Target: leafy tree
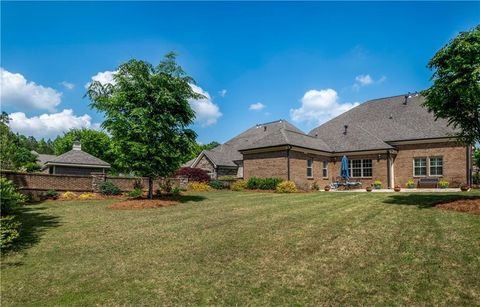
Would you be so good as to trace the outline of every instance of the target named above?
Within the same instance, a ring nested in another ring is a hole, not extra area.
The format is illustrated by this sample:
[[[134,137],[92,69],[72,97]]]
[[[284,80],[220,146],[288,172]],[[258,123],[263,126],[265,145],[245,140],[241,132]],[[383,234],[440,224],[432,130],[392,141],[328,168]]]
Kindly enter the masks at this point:
[[[195,144],[196,133],[187,127],[193,123],[195,115],[189,104],[188,100],[192,98],[197,99],[203,97],[193,91],[190,85],[195,81],[184,73],[183,69],[175,62],[175,53],[168,53],[156,68],[147,62],[133,59],[121,65],[113,77],[114,83],[103,85],[99,82],[94,82],[89,86],[87,94],[92,102],[90,106],[105,113],[106,118],[102,125],[112,136],[112,147],[117,164],[137,175],[149,177],[149,198],[153,197],[153,179],[157,177],[168,176],[181,166],[182,158],[190,154]]]
[[[473,157],[473,161],[474,165],[476,165],[479,169],[480,167],[480,148],[476,148],[474,151]]]
[[[53,142],[51,139],[45,140],[43,137],[41,140],[37,142],[37,146],[35,150],[37,153],[42,154],[49,154],[53,155],[54,153],[54,147]]]
[[[74,140],[80,140],[82,150],[90,154],[111,164],[114,164],[114,156],[112,150],[112,146],[110,137],[105,132],[83,128],[84,129],[71,129],[62,136],[57,137],[53,142],[54,152],[56,155],[60,155],[68,151],[72,150]]]
[[[436,118],[445,118],[454,127],[460,129],[459,137],[467,144],[473,144],[480,141],[480,24],[470,31],[461,33],[435,54],[428,64],[428,67],[434,71],[432,78],[433,85],[422,93],[426,97],[425,106],[431,111],[433,111]]]
[[[36,156],[31,153],[29,149],[22,145],[19,137],[11,131],[8,125],[9,121],[8,113],[2,112],[0,119],[0,168],[3,169],[16,170],[37,171],[40,167],[36,163]]]

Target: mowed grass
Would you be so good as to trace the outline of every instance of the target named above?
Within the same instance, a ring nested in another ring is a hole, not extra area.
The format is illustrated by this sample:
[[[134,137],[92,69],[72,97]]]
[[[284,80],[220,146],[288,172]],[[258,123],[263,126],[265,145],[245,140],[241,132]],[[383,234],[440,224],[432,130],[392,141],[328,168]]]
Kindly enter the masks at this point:
[[[300,306],[341,305],[480,305],[480,216],[437,209],[430,205],[441,199],[470,196],[480,197],[480,193],[436,194],[372,193],[303,193],[287,195],[271,193],[225,192],[191,194],[178,206],[153,209],[123,211],[107,209],[113,201],[84,201],[46,202],[25,207],[22,216],[25,227],[24,238],[18,248],[2,257],[1,295],[2,306],[49,305],[293,305]]]

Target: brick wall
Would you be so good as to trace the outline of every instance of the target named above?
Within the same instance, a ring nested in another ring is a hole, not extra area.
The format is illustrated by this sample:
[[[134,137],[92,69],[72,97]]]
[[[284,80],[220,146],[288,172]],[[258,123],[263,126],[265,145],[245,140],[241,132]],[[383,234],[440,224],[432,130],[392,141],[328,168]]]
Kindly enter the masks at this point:
[[[328,173],[328,177],[323,179],[323,172],[322,174],[323,165],[323,161],[330,161],[329,157],[295,151],[290,151],[290,179],[296,183],[297,187],[303,190],[310,190],[314,182],[317,182],[321,189],[323,189],[325,185],[328,185],[330,181],[329,177],[330,175],[330,170]],[[313,159],[313,178],[307,178],[307,159]],[[330,168],[330,162],[328,166]]]
[[[274,151],[276,152],[257,153],[245,154],[243,164],[243,171],[244,179],[248,180],[251,177],[274,177],[278,178],[287,179],[287,151]]]
[[[13,181],[16,186],[21,190],[44,190],[44,191],[52,189],[59,191],[92,191],[92,176],[68,175],[56,175],[40,173],[19,173],[7,171],[2,171],[1,176]]]
[[[450,187],[457,187],[463,183],[467,183],[467,168],[466,147],[463,147],[455,143],[438,143],[436,144],[426,144],[406,145],[398,146],[399,150],[394,160],[394,167],[395,185],[405,186],[406,182],[410,179],[414,179],[417,184],[419,178],[413,177],[413,158],[418,157],[443,156],[443,174],[442,178],[450,182]]]
[[[144,190],[148,190],[148,178],[144,177],[121,177],[105,176],[101,173],[94,173],[88,176],[47,174],[41,173],[23,173],[8,171],[2,171],[1,176],[13,181],[20,191],[46,191],[50,190],[63,191],[88,192],[97,191],[100,184],[105,180],[111,181],[123,191],[126,192],[133,190],[136,181],[140,180]],[[182,188],[186,188],[188,181],[182,178],[170,178],[172,185]],[[154,180],[154,191],[157,190],[162,179]]]

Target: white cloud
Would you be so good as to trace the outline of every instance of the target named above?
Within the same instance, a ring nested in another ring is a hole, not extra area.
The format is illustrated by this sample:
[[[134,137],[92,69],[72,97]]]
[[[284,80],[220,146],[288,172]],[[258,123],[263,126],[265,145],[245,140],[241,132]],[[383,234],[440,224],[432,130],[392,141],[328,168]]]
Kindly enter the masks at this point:
[[[115,84],[115,82],[113,78],[113,74],[114,74],[118,71],[105,71],[103,72],[99,72],[95,75],[91,77],[91,81],[85,84],[85,88],[88,88],[92,81],[98,81],[103,85],[111,83],[111,84]]]
[[[249,106],[249,110],[251,110],[258,111],[264,109],[266,106],[263,104],[259,102],[257,103],[252,104]]]
[[[290,115],[293,121],[298,122],[306,122],[318,124],[324,123],[330,119],[360,104],[358,102],[352,103],[340,103],[338,95],[336,91],[332,89],[317,90],[313,89],[306,92],[301,100],[301,107],[297,109],[290,109]]]
[[[221,89],[223,90],[219,91],[219,95],[222,97],[225,97],[227,93],[227,90],[225,89]]]
[[[75,85],[75,84],[65,81],[62,81],[60,84],[65,88],[69,90],[70,90],[74,89]]]
[[[209,93],[204,90],[198,86],[194,84],[190,84],[193,91],[204,96],[206,98],[196,99],[190,99],[189,102],[191,107],[195,112],[196,117],[195,122],[203,127],[205,127],[216,123],[218,119],[222,114],[219,109],[218,105],[213,102]]]
[[[366,86],[374,84],[378,84],[383,82],[386,80],[386,76],[383,76],[377,80],[375,80],[368,74],[364,75],[359,75],[355,77],[355,82],[352,87],[353,87],[354,90],[357,91],[361,88],[360,87]]]
[[[56,107],[61,101],[61,93],[52,88],[39,85],[32,81],[27,81],[23,75],[18,73],[12,73],[0,67],[1,83],[0,99],[2,104],[14,106],[18,108],[29,109],[42,109],[50,111],[55,111]]]
[[[355,80],[359,85],[363,86],[371,84],[374,82],[370,75],[368,74],[366,75],[362,75],[356,76]]]
[[[28,136],[32,135],[36,137],[46,137],[53,138],[73,128],[87,128],[98,129],[100,124],[96,123],[92,124],[90,115],[85,114],[81,116],[77,116],[74,114],[72,109],[65,109],[61,112],[48,114],[43,114],[38,116],[28,117],[22,112],[18,112],[9,114],[10,120],[9,126],[11,127],[12,131],[20,133]]]

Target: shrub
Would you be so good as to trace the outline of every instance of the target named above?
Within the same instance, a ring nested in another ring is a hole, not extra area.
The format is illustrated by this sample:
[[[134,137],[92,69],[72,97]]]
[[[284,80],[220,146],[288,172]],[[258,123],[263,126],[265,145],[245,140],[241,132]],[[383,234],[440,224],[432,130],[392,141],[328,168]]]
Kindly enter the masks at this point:
[[[83,194],[79,195],[78,199],[83,200],[95,199],[96,197],[97,196],[93,193],[81,193]]]
[[[223,181],[235,181],[236,179],[236,177],[234,176],[220,176],[219,175],[218,180]]]
[[[473,174],[473,176],[472,180],[474,184],[480,184],[480,172],[477,172]]]
[[[441,179],[443,180],[441,180],[438,182],[438,186],[440,189],[444,189],[449,187],[449,183],[448,181]]]
[[[205,170],[197,168],[183,167],[178,170],[175,174],[175,176],[180,176],[188,178],[189,181],[198,182],[209,182],[211,178]]]
[[[411,189],[415,187],[415,183],[413,179],[409,179],[406,184],[406,188],[407,188]]]
[[[382,182],[379,180],[375,180],[373,184],[373,187],[376,189],[381,189],[382,187]]]
[[[75,193],[68,191],[63,193],[60,196],[61,199],[66,200],[72,200],[78,197],[77,196]]]
[[[292,193],[297,192],[297,189],[295,183],[292,181],[284,181],[280,183],[279,183],[276,188],[276,191],[280,193]]]
[[[100,186],[100,190],[101,194],[106,195],[118,195],[122,192],[121,191],[113,182],[109,181],[104,181]]]
[[[4,249],[9,247],[20,235],[19,231],[21,223],[16,220],[15,216],[9,215],[11,216],[4,216],[0,217],[0,249]]]
[[[143,191],[143,186],[142,179],[136,178],[138,179],[135,179],[133,187],[135,189],[142,189]]]
[[[208,191],[212,191],[212,187],[208,184],[204,182],[192,182],[188,184],[189,189],[193,191],[203,191],[201,192]]]
[[[170,193],[171,192],[173,187],[170,179],[163,179],[165,180],[161,180],[159,183],[160,192]]]
[[[231,184],[230,189],[234,191],[242,191],[247,188],[247,182],[244,180],[237,180]]]
[[[211,181],[210,181],[209,185],[213,188],[219,190],[219,189],[223,189],[224,187],[224,185],[222,181],[218,180],[213,180]]]
[[[317,181],[314,181],[311,186],[311,190],[315,191],[319,191],[320,189],[320,187]]]
[[[247,188],[250,189],[271,190],[275,190],[277,186],[281,181],[282,183],[282,179],[276,178],[263,178],[251,177],[247,182]]]
[[[59,193],[55,190],[48,190],[45,194],[46,197],[50,199],[57,199],[59,195]]]
[[[8,215],[14,212],[17,207],[21,204],[25,202],[26,197],[17,191],[12,181],[5,178],[0,178],[0,205],[1,203],[0,214],[3,216]]]
[[[135,189],[131,191],[127,194],[129,198],[136,198],[134,199],[141,198],[143,195],[143,190],[139,188],[135,188]]]
[[[180,195],[181,190],[180,189],[179,187],[173,187],[171,191],[171,193],[175,196]]]

